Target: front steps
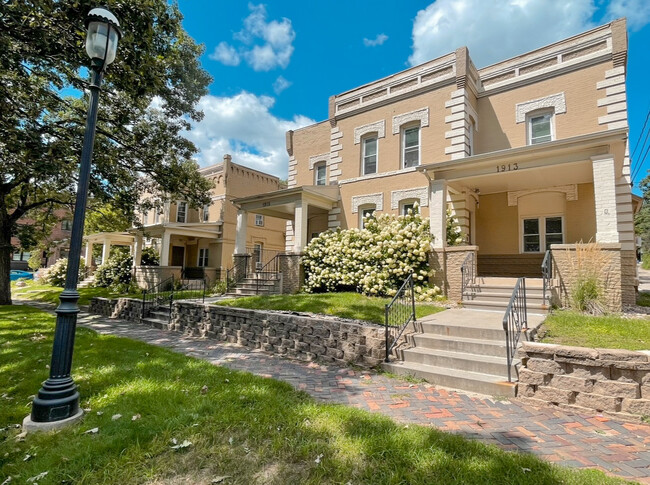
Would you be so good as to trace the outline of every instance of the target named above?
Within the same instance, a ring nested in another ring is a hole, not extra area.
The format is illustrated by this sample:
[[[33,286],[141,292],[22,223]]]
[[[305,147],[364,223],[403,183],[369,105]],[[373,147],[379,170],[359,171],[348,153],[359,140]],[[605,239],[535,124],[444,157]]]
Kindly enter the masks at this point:
[[[86,288],[92,286],[95,280],[95,276],[94,274],[90,276],[79,282],[78,287],[79,288]]]
[[[168,330],[170,321],[170,312],[169,307],[159,307],[150,311],[147,317],[141,319],[141,323],[147,324],[155,328],[160,329]]]
[[[500,311],[503,316],[505,312],[515,286],[517,282],[517,278],[496,277],[477,277],[474,285],[470,286],[463,295],[462,300],[463,307],[475,310]],[[543,300],[543,278],[527,278],[525,279],[526,291],[526,299],[527,313],[543,315],[548,313],[549,308],[548,303]],[[550,298],[550,290],[547,288],[547,299]]]
[[[417,333],[408,336],[407,341],[411,348],[398,350],[402,360],[383,364],[384,369],[395,374],[408,375],[424,379],[434,385],[489,395],[510,397],[515,395],[515,384],[507,382],[507,365],[505,335],[502,325],[503,314],[498,313],[464,309],[452,309],[426,317],[416,323]],[[512,373],[516,380],[516,371],[513,364]]]
[[[281,277],[280,273],[254,273],[250,276],[245,278],[226,294],[224,296],[236,298],[236,297],[265,295],[272,295],[281,294]]]

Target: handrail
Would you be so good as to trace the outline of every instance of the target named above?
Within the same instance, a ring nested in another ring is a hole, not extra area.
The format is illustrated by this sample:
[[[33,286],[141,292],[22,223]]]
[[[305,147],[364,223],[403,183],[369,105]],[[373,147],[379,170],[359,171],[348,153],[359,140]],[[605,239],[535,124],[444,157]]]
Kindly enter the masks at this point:
[[[512,383],[511,368],[514,357],[519,341],[522,329],[527,329],[526,287],[525,282],[525,277],[520,277],[517,281],[506,310],[503,320],[503,326],[506,336],[506,346],[508,377],[508,381]]]
[[[473,251],[468,253],[463,262],[461,266],[461,300],[463,300],[467,289],[470,288],[474,288],[474,284],[476,279],[475,264],[475,254]]]
[[[226,292],[230,291],[231,288],[235,286],[248,276],[249,270],[249,261],[250,255],[245,255],[235,261],[232,268],[227,269],[226,274]]]
[[[544,257],[541,267],[543,280],[543,304],[547,304],[547,289],[550,293],[550,290],[552,285],[553,271],[553,262],[551,250],[547,250]],[[549,304],[550,302],[550,294],[549,296]]]
[[[397,343],[405,329],[411,321],[416,322],[413,273],[411,273],[403,283],[389,304],[385,304],[385,361],[389,362],[390,353]]]
[[[258,270],[255,271],[256,276],[255,281],[256,279],[256,295],[259,295],[260,274],[264,274],[268,273],[273,274],[277,274],[279,270],[279,252],[269,261]]]
[[[170,304],[170,311],[171,309],[171,302],[173,301],[174,281],[174,276],[172,275],[152,287],[153,288],[143,290],[142,295],[142,300],[141,319],[145,318],[147,310],[147,303],[151,303],[151,306],[158,306],[162,303],[165,303],[169,298]]]
[[[208,277],[204,276],[202,279],[195,279],[184,282],[176,291],[176,300],[182,299],[183,300],[197,300],[201,299],[204,304],[206,291],[209,286],[210,281]]]

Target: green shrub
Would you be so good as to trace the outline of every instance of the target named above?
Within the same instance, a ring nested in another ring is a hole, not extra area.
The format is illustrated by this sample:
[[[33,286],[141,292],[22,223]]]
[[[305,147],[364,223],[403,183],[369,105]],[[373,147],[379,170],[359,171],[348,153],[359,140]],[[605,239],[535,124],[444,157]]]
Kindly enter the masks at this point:
[[[650,253],[644,253],[642,256],[641,262],[641,266],[643,269],[650,270]]]
[[[41,277],[41,281],[46,284],[59,287],[64,287],[66,278],[68,263],[68,258],[63,258],[58,260],[50,267],[45,270]],[[79,275],[79,280],[83,278],[85,271],[85,262],[84,258],[80,258]]]
[[[144,266],[159,266],[160,262],[160,257],[158,251],[153,247],[146,247],[142,250],[141,265]]]
[[[95,273],[95,286],[110,288],[116,292],[128,292],[131,288],[133,265],[133,258],[129,254],[118,253],[109,258],[105,263],[98,267]]]

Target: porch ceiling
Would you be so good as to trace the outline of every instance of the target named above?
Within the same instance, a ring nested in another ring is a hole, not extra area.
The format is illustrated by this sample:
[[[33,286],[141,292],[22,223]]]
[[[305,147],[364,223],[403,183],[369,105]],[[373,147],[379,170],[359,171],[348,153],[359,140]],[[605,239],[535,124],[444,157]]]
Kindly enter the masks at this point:
[[[178,223],[160,224],[145,226],[141,228],[133,228],[129,230],[130,233],[146,237],[162,238],[164,233],[168,233],[172,235],[176,235],[192,237],[197,237],[213,239],[217,239],[221,238],[221,222],[207,222],[203,223]]]
[[[331,210],[339,199],[339,186],[302,186],[295,188],[287,189],[236,199],[232,202],[244,211],[293,221],[296,205],[301,203],[303,207],[325,211]]]
[[[131,245],[134,241],[133,235],[127,232],[102,232],[88,235],[83,238],[87,243],[96,244],[103,244],[104,242],[108,242],[112,245]]]

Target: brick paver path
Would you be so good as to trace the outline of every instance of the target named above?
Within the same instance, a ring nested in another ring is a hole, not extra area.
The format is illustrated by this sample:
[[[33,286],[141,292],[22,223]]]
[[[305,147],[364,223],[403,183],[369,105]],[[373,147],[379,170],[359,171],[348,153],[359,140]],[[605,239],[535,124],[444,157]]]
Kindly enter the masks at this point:
[[[290,360],[265,353],[202,338],[184,337],[177,333],[154,329],[147,326],[81,313],[79,323],[102,333],[122,336],[169,348],[175,351],[234,369],[284,381],[322,401],[344,404],[387,415],[401,422],[423,424],[496,445],[503,449],[532,453],[548,461],[567,466],[597,468],[611,474],[650,484],[650,425],[629,423],[597,415],[580,415],[554,408],[537,408],[517,402],[494,400],[487,397],[446,390],[424,383],[413,384],[372,372]]]

